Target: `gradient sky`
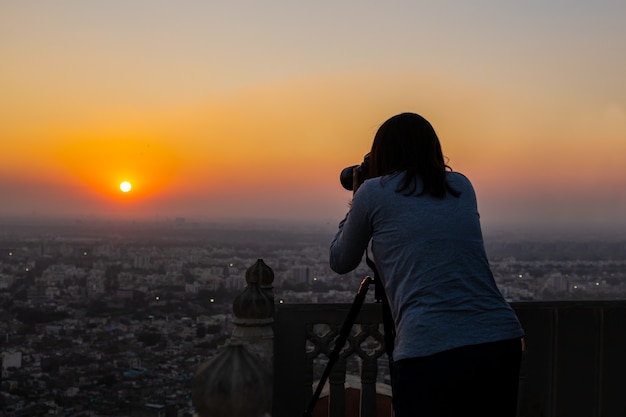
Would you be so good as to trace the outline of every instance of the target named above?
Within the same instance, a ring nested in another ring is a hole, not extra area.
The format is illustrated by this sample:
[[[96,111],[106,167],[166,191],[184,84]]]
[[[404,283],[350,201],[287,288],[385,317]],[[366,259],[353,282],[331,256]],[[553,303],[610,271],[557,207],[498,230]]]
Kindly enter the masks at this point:
[[[1,0],[0,15],[0,215],[166,219],[176,217],[199,219],[270,218],[337,222],[344,215],[351,194],[341,188],[337,177],[344,166],[360,163],[378,126],[388,117],[403,111],[418,112],[431,121],[438,133],[450,167],[467,175],[475,185],[483,222],[546,225],[626,225],[626,3],[622,1],[396,1],[203,1],[115,0],[45,1]],[[134,190],[124,195],[118,188],[123,179],[132,182]]]

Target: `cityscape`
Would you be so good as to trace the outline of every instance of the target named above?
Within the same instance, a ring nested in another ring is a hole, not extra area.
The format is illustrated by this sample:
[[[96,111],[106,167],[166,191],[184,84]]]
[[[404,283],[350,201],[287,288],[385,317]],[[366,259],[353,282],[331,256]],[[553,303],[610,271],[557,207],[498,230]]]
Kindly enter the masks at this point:
[[[0,417],[217,417],[197,403],[250,405],[254,401],[217,401],[202,388],[221,384],[194,379],[199,366],[241,345],[256,355],[236,372],[229,361],[222,375],[243,380],[255,361],[271,370],[272,382],[250,381],[253,392],[272,399],[272,417],[292,417],[331,358],[339,327],[366,276],[375,276],[365,259],[349,274],[337,274],[329,266],[329,247],[342,217],[350,210],[353,194],[340,181],[347,168],[370,166],[382,174],[408,165],[382,162],[410,155],[409,149],[377,152],[411,130],[390,128],[386,121],[407,112],[429,121],[422,132],[437,138],[435,150],[415,157],[436,156],[438,166],[467,177],[475,194],[488,261],[499,290],[514,309],[525,331],[519,380],[518,417],[626,417],[626,137],[626,0],[564,2],[518,1],[345,1],[341,2],[247,1],[35,1],[0,0],[1,33],[0,104]],[[380,286],[373,285],[352,331],[314,417],[392,415],[388,341],[383,320]],[[459,326],[472,323],[473,310],[461,303],[456,310],[471,311]],[[210,365],[203,376],[217,377],[216,366]],[[239,394],[250,391],[231,387],[223,392]],[[464,260],[449,249],[446,259]],[[384,415],[371,405],[381,399]],[[433,298],[443,309],[446,296]]]
[[[261,258],[274,272],[273,292],[277,303],[351,303],[361,278],[372,273],[364,262],[352,273],[339,276],[328,267],[328,247],[337,224],[294,224],[248,221],[210,223],[179,219],[148,222],[89,220],[2,220],[0,230],[0,349],[2,356],[0,409],[5,416],[192,416],[191,379],[196,368],[228,341],[233,329],[233,301],[246,287],[245,271]],[[486,248],[497,284],[508,301],[601,300],[626,299],[626,240],[616,234],[609,238],[588,234],[550,238],[491,230],[485,236]]]

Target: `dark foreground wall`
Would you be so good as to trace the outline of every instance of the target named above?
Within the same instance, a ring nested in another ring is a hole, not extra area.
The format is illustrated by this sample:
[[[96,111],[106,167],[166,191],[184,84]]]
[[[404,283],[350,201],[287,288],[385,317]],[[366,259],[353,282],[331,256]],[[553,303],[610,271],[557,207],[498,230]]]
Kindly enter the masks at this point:
[[[598,302],[539,302],[517,303],[513,305],[527,333],[527,349],[524,356],[520,381],[520,399],[519,416],[590,417],[626,417],[626,301]]]
[[[525,328],[527,348],[523,358],[520,383],[519,417],[626,417],[626,301],[567,302],[525,302],[512,304]],[[311,363],[319,347],[320,340],[312,341],[307,333],[312,323],[329,323],[335,330],[341,326],[351,306],[347,304],[282,304],[277,307],[275,319],[274,370],[274,417],[301,416],[312,394],[312,380]],[[381,322],[380,304],[364,304],[356,321],[372,334],[364,335],[370,339],[378,337],[374,325]],[[355,352],[361,354],[358,347]]]

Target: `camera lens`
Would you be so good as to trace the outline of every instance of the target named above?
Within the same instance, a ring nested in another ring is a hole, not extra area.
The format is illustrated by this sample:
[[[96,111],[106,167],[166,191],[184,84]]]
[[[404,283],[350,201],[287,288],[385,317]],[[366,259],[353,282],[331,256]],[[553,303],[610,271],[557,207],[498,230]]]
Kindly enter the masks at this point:
[[[343,187],[344,188],[349,191],[353,191],[353,169],[358,168],[359,168],[359,165],[355,165],[344,168],[341,172],[340,175],[340,182]]]

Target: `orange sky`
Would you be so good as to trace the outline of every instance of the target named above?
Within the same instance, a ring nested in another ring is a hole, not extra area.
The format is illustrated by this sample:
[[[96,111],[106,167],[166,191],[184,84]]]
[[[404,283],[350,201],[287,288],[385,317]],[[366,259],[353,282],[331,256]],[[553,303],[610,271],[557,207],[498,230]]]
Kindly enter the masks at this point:
[[[531,3],[526,10],[510,10],[494,2],[483,10],[451,10],[431,5],[429,20],[406,2],[390,2],[385,6],[364,6],[349,20],[351,9],[337,10],[333,20],[321,9],[284,3],[283,18],[263,9],[194,5],[176,9],[164,2],[139,2],[129,7],[123,2],[46,5],[39,8],[10,0],[0,5],[3,33],[0,44],[6,63],[0,70],[0,215],[19,215],[162,219],[177,217],[214,219],[239,217],[339,221],[351,196],[338,185],[341,168],[361,161],[380,122],[401,111],[419,112],[434,124],[451,167],[468,175],[476,187],[483,222],[570,224],[626,223],[626,88],[622,78],[626,70],[626,34],[615,14],[625,16],[626,6],[599,1],[593,10],[570,11],[569,16]],[[406,27],[395,21],[413,13],[424,24]],[[134,185],[130,194],[120,193],[119,183],[126,179]],[[364,19],[385,29],[375,38]],[[488,23],[481,22],[487,9],[492,14]]]

